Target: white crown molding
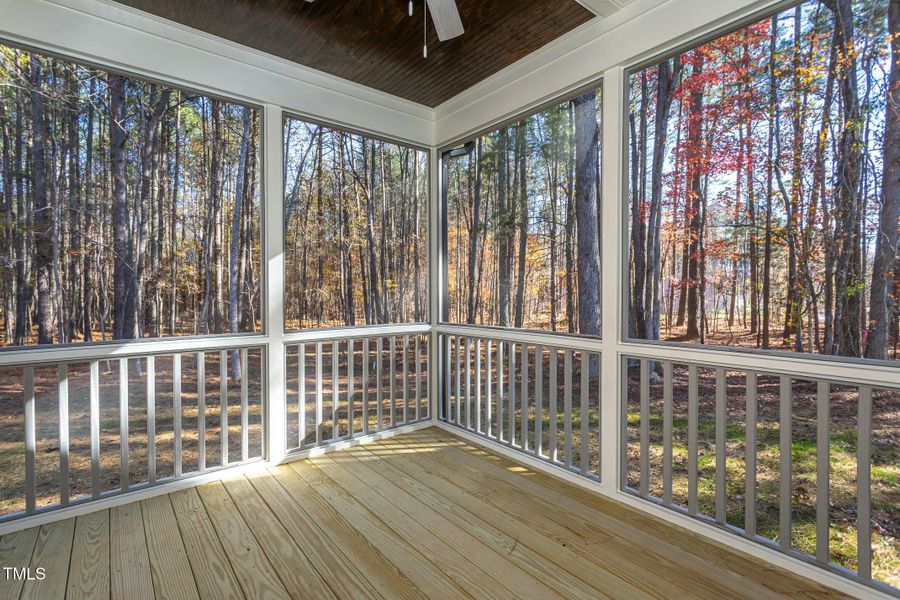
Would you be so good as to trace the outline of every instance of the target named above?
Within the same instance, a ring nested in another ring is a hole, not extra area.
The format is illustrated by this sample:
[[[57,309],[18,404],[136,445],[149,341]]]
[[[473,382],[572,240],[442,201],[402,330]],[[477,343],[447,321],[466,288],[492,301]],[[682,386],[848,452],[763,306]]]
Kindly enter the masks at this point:
[[[713,2],[698,0],[635,0],[627,4],[622,0],[616,2],[624,7],[606,18],[595,18],[436,107],[436,146],[442,146],[599,79],[606,70],[617,66],[628,65],[684,42],[695,36],[715,29],[735,17],[775,3],[781,0],[717,0]]]
[[[278,104],[288,111],[311,116],[338,124],[424,145],[432,145],[434,112],[431,108],[342,79],[107,0],[0,0],[0,37],[16,42],[79,59],[259,104]]]
[[[606,69],[633,62],[721,24],[738,13],[746,13],[779,0],[611,0],[620,7],[607,18],[595,18],[446,101],[434,109],[151,15],[109,0],[0,0],[0,37],[53,52],[194,88],[259,104],[276,104],[291,112],[425,146],[440,146],[598,79]]]

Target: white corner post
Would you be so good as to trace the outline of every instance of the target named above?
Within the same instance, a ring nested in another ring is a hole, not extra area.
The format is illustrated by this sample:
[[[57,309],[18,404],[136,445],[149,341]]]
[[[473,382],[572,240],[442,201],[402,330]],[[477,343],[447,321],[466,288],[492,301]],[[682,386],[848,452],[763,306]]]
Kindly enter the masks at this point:
[[[439,378],[441,357],[437,327],[440,321],[443,283],[441,279],[443,271],[442,266],[444,258],[441,241],[442,213],[441,185],[442,169],[439,150],[432,147],[429,151],[428,248],[429,312],[430,332],[429,337],[428,372],[430,420],[435,423],[438,419],[438,405],[441,391]]]
[[[282,108],[276,105],[268,104],[264,107],[262,129],[264,180],[263,191],[265,288],[264,292],[265,328],[267,341],[265,363],[267,374],[267,393],[265,414],[266,424],[266,460],[275,463],[280,462],[286,453],[285,376],[284,323],[284,265],[283,194],[282,167],[283,163],[282,128]]]
[[[626,245],[621,216],[623,186],[621,149],[624,109],[623,68],[617,67],[605,71],[602,79],[603,91],[602,129],[601,250],[601,295],[602,339],[600,401],[601,486],[606,494],[613,495],[618,491],[621,468],[620,438],[621,434],[621,372],[619,356],[619,344],[624,334],[623,303],[625,284],[624,260]]]

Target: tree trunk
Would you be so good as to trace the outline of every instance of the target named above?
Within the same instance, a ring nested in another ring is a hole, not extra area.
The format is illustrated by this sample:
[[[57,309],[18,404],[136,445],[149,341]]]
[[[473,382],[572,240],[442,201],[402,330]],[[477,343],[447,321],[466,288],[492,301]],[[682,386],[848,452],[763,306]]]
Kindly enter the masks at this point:
[[[742,92],[744,99],[744,109],[747,120],[747,130],[745,140],[746,152],[747,216],[749,227],[748,244],[750,267],[750,333],[758,337],[759,325],[759,253],[757,211],[757,199],[755,195],[754,180],[754,174],[753,119],[753,111],[752,76],[748,71],[743,78]],[[742,49],[748,70],[751,59],[747,42]],[[746,313],[746,300],[743,308]]]
[[[88,111],[86,143],[85,180],[84,190],[85,202],[85,219],[84,232],[90,246],[83,254],[81,267],[82,279],[82,306],[81,325],[85,342],[92,341],[95,283],[96,277],[94,263],[97,251],[95,239],[93,219],[95,211],[95,194],[93,186],[94,137],[95,117],[94,106],[93,102],[87,102]],[[90,97],[94,97],[96,93],[96,76],[92,74],[90,82]]]
[[[737,295],[738,268],[739,264],[738,259],[740,244],[739,232],[741,227],[742,216],[741,201],[743,180],[742,180],[745,157],[744,153],[745,147],[743,122],[738,122],[738,164],[736,170],[736,184],[732,220],[732,241],[733,247],[732,251],[731,268],[730,299],[728,311],[728,326],[730,331],[734,326]]]
[[[24,176],[24,124],[22,92],[16,88],[15,93],[16,103],[15,148],[15,167],[17,175],[16,192],[16,207],[18,216],[14,233],[16,264],[15,272],[16,290],[16,320],[14,334],[14,344],[20,346],[25,344],[27,331],[27,306],[31,293],[28,275],[26,237],[26,231],[24,226],[27,221]],[[18,54],[15,65],[19,66]]]
[[[703,85],[700,79],[703,72],[703,56],[697,53],[694,58],[692,78],[696,79],[691,95],[691,114],[689,118],[688,144],[690,149],[689,170],[690,175],[688,184],[686,213],[685,217],[688,222],[688,271],[686,316],[687,320],[686,338],[693,340],[701,336],[698,324],[699,304],[705,300],[699,296],[700,264],[700,248],[702,232],[701,198],[702,194],[703,158],[703,141],[702,137],[703,119]]]
[[[658,66],[657,89],[650,180],[650,205],[648,219],[650,225],[647,236],[647,266],[644,307],[647,312],[645,339],[656,340],[660,339],[660,271],[662,263],[660,256],[662,213],[664,155],[668,131],[668,122],[675,91],[679,82],[683,66],[679,54],[671,59],[661,62]]]
[[[552,146],[552,165],[550,177],[551,184],[549,192],[550,198],[549,244],[550,300],[550,326],[552,332],[557,330],[558,311],[557,272],[557,226],[559,193],[557,184],[559,167],[559,138],[561,134],[561,130],[552,130],[553,141]]]
[[[516,159],[519,170],[519,175],[518,179],[519,187],[518,193],[519,197],[518,215],[519,235],[516,297],[515,310],[515,328],[522,328],[524,321],[524,304],[528,231],[527,171],[526,144],[526,137],[527,119],[518,123],[516,129]]]
[[[574,107],[574,102],[568,102],[568,109],[569,153],[567,165],[567,194],[565,232],[566,310],[567,332],[576,333],[575,310],[575,298],[576,294],[574,278],[575,268],[574,248],[575,224],[575,183],[576,145]]]
[[[145,327],[145,283],[148,263],[152,262],[147,257],[152,242],[150,233],[151,223],[154,217],[152,196],[157,170],[160,119],[167,108],[171,91],[164,88],[162,92],[158,92],[155,85],[150,85],[150,104],[144,111],[141,136],[139,205],[135,208],[138,216],[137,238],[133,245],[132,269],[133,273],[130,297],[133,303],[130,308],[133,329],[132,338],[139,338],[143,336]]]
[[[844,112],[844,121],[840,137],[835,177],[837,207],[836,240],[838,251],[835,272],[834,354],[845,356],[858,356],[860,352],[860,335],[859,314],[865,281],[860,273],[859,188],[861,159],[860,118],[851,0],[828,0],[835,15],[835,41],[838,49],[839,63],[845,74],[840,80],[840,89]]]
[[[631,304],[629,312],[629,335],[643,340],[646,334],[644,306],[644,283],[646,275],[645,254],[645,227],[642,210],[640,166],[642,157],[638,148],[644,144],[643,138],[639,144],[638,136],[646,137],[646,127],[637,128],[634,111],[630,111],[629,118],[631,163],[630,167],[631,182],[630,186],[631,204],[631,263],[630,267],[631,277]],[[641,96],[636,108],[642,114],[641,119],[642,123],[646,123],[647,97],[647,89],[646,74],[641,72]]]
[[[762,331],[761,346],[765,349],[770,348],[771,278],[773,197],[774,193],[773,179],[774,171],[774,163],[778,158],[773,156],[775,136],[779,134],[778,127],[777,86],[775,75],[775,63],[777,32],[777,16],[772,16],[771,23],[769,65],[769,118],[767,148],[766,197],[762,298],[763,303],[762,314]]]
[[[510,326],[511,264],[512,240],[514,229],[512,208],[508,202],[507,164],[508,160],[508,129],[504,127],[499,131],[498,158],[498,215],[499,229],[498,233],[499,245],[498,257],[499,263],[499,283],[498,287],[499,299],[499,325],[503,327]]]
[[[240,329],[239,317],[240,313],[238,281],[238,267],[240,243],[242,209],[247,182],[247,160],[250,141],[250,108],[243,107],[243,125],[237,174],[237,181],[231,227],[229,266],[229,321],[231,333],[238,333]],[[240,371],[239,353],[235,351],[230,355],[232,372],[239,381],[242,375]]]
[[[176,107],[175,121],[174,152],[172,163],[172,182],[170,220],[169,224],[170,230],[169,267],[170,285],[169,296],[169,334],[173,336],[176,334],[178,297],[177,299],[178,279],[176,252],[177,222],[177,214],[180,185],[180,156],[181,144],[180,140],[181,118],[180,108]]]
[[[882,200],[880,210],[872,277],[869,318],[865,352],[866,358],[885,359],[891,316],[894,311],[894,274],[900,240],[898,233],[898,220],[900,216],[900,0],[890,0],[888,15],[892,57],[886,104],[886,119],[883,149]]]
[[[69,250],[64,254],[68,259],[67,281],[69,290],[67,296],[67,311],[59,316],[60,324],[64,325],[65,341],[70,343],[74,337],[76,329],[80,331],[84,340],[88,337],[83,327],[83,320],[78,318],[79,314],[83,314],[81,294],[80,277],[81,256],[87,254],[83,250],[83,234],[81,223],[83,201],[81,187],[80,136],[78,119],[79,115],[79,82],[74,72],[66,72],[67,111],[66,126],[68,137],[66,151],[68,155],[68,194],[67,203]]]
[[[476,299],[477,295],[476,274],[476,263],[478,256],[479,241],[481,225],[480,220],[482,188],[482,169],[481,164],[483,139],[479,137],[476,143],[475,153],[472,159],[474,163],[475,175],[472,211],[471,216],[471,225],[470,244],[468,260],[468,278],[467,282],[468,290],[466,323],[471,324],[476,324]]]
[[[2,128],[2,162],[2,174],[0,178],[3,188],[2,197],[7,228],[7,234],[0,238],[5,243],[8,251],[15,245],[10,243],[15,236],[15,231],[18,227],[18,214],[14,200],[13,183],[14,175],[12,162],[13,160],[10,140],[12,134],[10,130],[11,124],[8,120],[8,115],[4,103],[0,102],[0,128]],[[4,335],[5,344],[9,344],[13,340],[15,323],[15,275],[7,273],[9,279],[4,279],[5,297],[5,328]],[[15,261],[14,253],[11,260]]]
[[[32,54],[30,75],[32,120],[33,126],[32,172],[35,220],[35,258],[37,297],[38,344],[53,344],[53,320],[51,290],[52,248],[55,241],[54,231],[55,227],[54,207],[49,204],[46,186],[46,162],[43,82],[41,59]]]
[[[799,206],[803,198],[802,179],[803,126],[804,122],[802,111],[800,74],[801,64],[801,10],[799,6],[794,10],[794,30],[792,70],[792,91],[791,114],[792,144],[791,152],[792,162],[792,177],[790,194],[785,196],[786,230],[788,257],[788,275],[786,285],[787,290],[784,325],[782,335],[784,347],[790,345],[790,335],[796,335],[796,344],[801,344],[801,335],[800,317],[802,309],[802,292],[799,288],[798,247],[797,233]]]
[[[599,174],[598,156],[599,140],[599,131],[597,120],[596,92],[591,91],[576,98],[574,102],[576,151],[575,174],[575,187],[578,264],[578,333],[586,335],[600,335],[600,279],[597,181]]]
[[[210,109],[212,114],[213,130],[211,146],[212,150],[209,171],[209,184],[206,209],[204,217],[204,225],[202,246],[203,266],[203,281],[204,289],[200,320],[204,333],[210,333],[210,313],[212,301],[213,267],[219,198],[220,154],[218,142],[220,135],[219,101],[212,100]]]
[[[364,170],[366,174],[366,223],[368,270],[368,295],[373,307],[371,312],[374,323],[383,323],[383,314],[381,302],[381,295],[379,289],[378,265],[375,247],[376,243],[374,226],[375,218],[374,196],[376,187],[376,179],[375,162],[376,152],[375,143],[371,141],[371,155],[370,160],[366,152],[366,141],[363,137],[361,141],[364,164]]]
[[[350,204],[345,197],[345,156],[343,138],[345,134],[341,133],[338,141],[339,153],[338,195],[341,207],[341,213],[343,217],[343,228],[344,246],[341,251],[346,257],[345,313],[345,323],[349,326],[356,325],[356,316],[354,298],[354,287],[351,232],[350,225]]]

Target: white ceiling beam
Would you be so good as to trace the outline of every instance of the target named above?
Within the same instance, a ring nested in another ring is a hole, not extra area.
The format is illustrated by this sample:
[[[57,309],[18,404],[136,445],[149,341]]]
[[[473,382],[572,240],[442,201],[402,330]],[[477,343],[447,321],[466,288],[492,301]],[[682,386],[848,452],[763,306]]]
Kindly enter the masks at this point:
[[[439,105],[435,110],[436,129],[435,136],[439,147],[467,137],[483,128],[512,117],[596,80],[607,70],[618,65],[625,66],[651,57],[711,31],[750,13],[775,5],[781,0],[717,0],[709,2],[694,0],[633,0],[610,17],[593,19]]]
[[[288,111],[317,118],[338,125],[424,146],[432,145],[434,130],[434,112],[431,108],[173,22],[109,0],[0,0],[0,38],[67,57],[188,88],[257,104],[276,104]]]

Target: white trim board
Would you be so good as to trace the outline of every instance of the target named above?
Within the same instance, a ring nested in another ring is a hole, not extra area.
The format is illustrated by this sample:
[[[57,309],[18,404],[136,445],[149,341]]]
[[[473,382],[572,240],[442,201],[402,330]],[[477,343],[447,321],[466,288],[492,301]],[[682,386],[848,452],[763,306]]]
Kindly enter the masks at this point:
[[[115,495],[25,517],[0,524],[0,536],[30,528],[111,508],[202,485],[206,483],[234,478],[248,473],[259,472],[270,467],[319,456],[347,448],[434,426],[430,420],[403,426],[332,444],[289,454],[274,462],[259,460],[246,464],[223,468],[207,473],[191,476],[154,486]]]
[[[435,141],[439,147],[469,135],[492,124],[512,117],[599,79],[608,70],[617,66],[626,66],[720,27],[726,23],[776,3],[781,0],[718,0],[711,2],[696,0],[635,0],[609,17],[593,19],[443,103],[435,109]]]
[[[432,146],[434,127],[431,108],[354,83],[172,22],[107,0],[0,0],[0,38],[89,62],[196,89],[259,104],[276,104],[290,112],[319,118],[335,124],[425,146]]]
[[[417,422],[345,440],[323,446],[314,447],[303,450],[294,451],[287,454],[279,461],[271,465],[284,464],[308,458],[314,458],[329,453],[385,439],[402,434],[409,433],[434,426],[435,424],[429,416]]]
[[[436,427],[481,447],[546,474],[553,476],[644,512],[739,551],[806,578],[831,587],[841,592],[860,599],[895,600],[892,596],[769,548],[740,536],[707,525],[696,519],[638,498],[626,492],[608,493],[600,483],[548,464],[543,461],[501,444],[443,422],[436,422]],[[605,478],[614,478],[614,474],[607,474]]]
[[[532,107],[600,77],[610,67],[631,62],[750,11],[772,4],[778,0],[720,0],[711,3],[694,0],[632,0],[607,18],[595,18],[464,91],[433,109],[107,0],[0,0],[0,38],[97,64],[261,105],[279,105],[285,111],[419,145],[437,146]]]
[[[647,358],[715,367],[722,366],[737,370],[755,371],[761,375],[768,374],[788,375],[798,379],[817,379],[839,384],[853,384],[866,386],[896,388],[900,387],[900,370],[894,365],[875,364],[861,360],[851,361],[828,355],[823,356],[811,354],[805,356],[798,353],[779,355],[777,350],[766,352],[751,352],[735,350],[725,347],[691,346],[660,343],[648,343],[635,340],[617,344],[616,350],[621,357]]]
[[[4,347],[0,352],[0,367],[18,366],[28,364],[52,364],[64,362],[113,361],[128,357],[143,357],[149,355],[172,354],[187,354],[199,352],[213,352],[243,348],[266,347],[270,342],[270,337],[257,333],[245,334],[221,334],[206,336],[147,338],[101,342],[62,344],[54,346]]]
[[[250,463],[222,468],[206,473],[195,475],[189,475],[183,478],[161,484],[121,493],[94,500],[87,500],[81,503],[63,508],[49,510],[0,524],[0,536],[30,528],[111,508],[198,486],[206,483],[240,476],[246,473],[257,472],[270,465],[258,459]]]

